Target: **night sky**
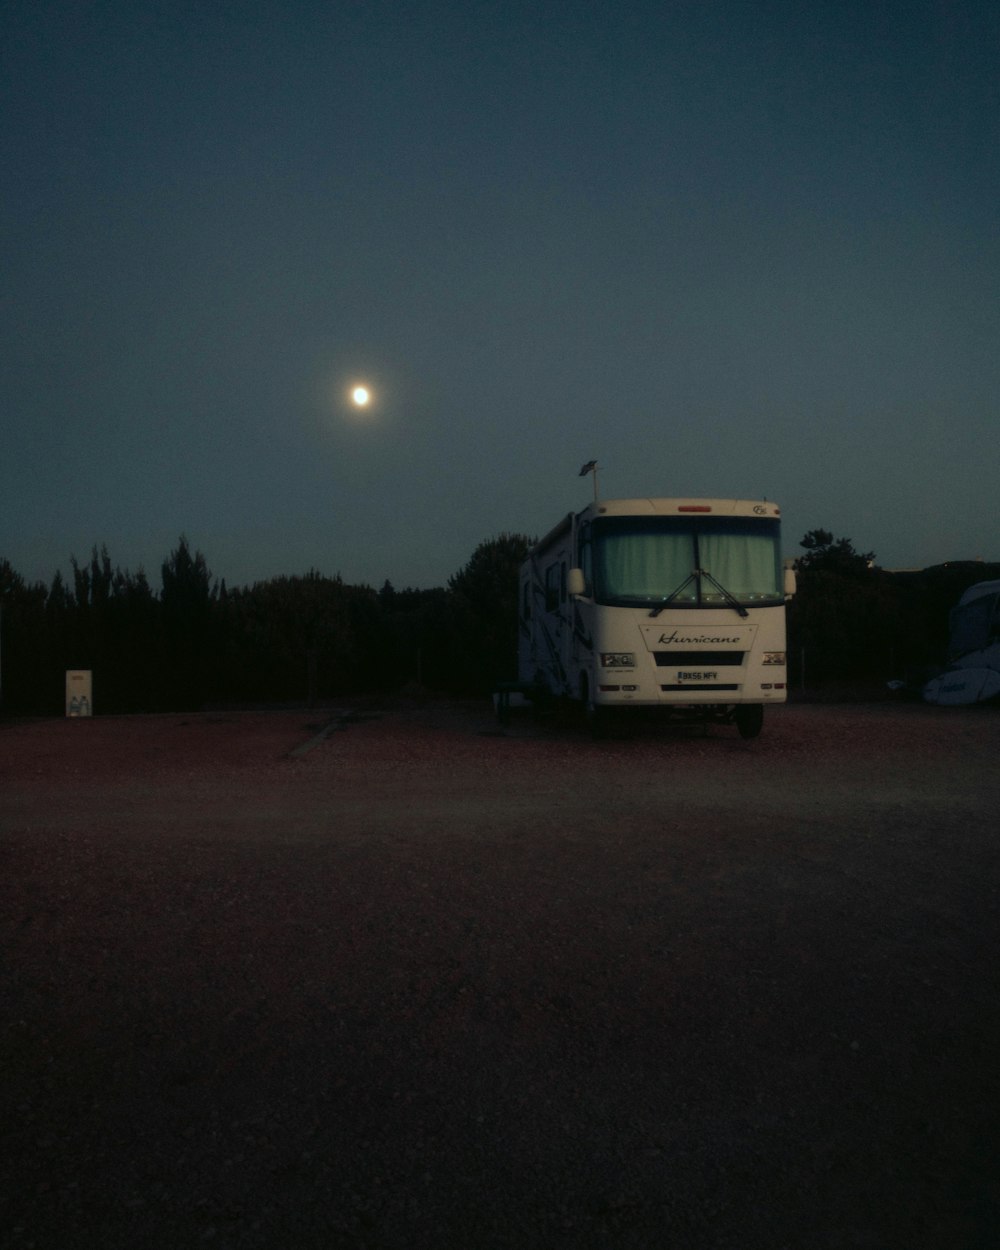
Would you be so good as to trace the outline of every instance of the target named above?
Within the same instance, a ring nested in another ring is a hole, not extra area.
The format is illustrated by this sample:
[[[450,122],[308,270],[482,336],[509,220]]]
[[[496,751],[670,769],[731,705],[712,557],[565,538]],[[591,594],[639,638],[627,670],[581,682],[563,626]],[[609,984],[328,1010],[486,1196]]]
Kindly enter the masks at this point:
[[[593,497],[579,466],[596,457],[602,495],[768,497],[783,506],[786,555],[809,528],[828,528],[892,568],[999,555],[997,454],[1000,402],[1000,5],[959,0],[636,3],[349,2],[9,0],[3,7],[0,124],[3,170],[0,551],[25,578],[46,580],[104,542],[114,563],[159,580],[159,565],[184,533],[230,587],[311,569],[368,585],[441,586],[483,540],[507,530],[536,535]],[[372,387],[372,404],[354,409],[348,392],[359,381]]]

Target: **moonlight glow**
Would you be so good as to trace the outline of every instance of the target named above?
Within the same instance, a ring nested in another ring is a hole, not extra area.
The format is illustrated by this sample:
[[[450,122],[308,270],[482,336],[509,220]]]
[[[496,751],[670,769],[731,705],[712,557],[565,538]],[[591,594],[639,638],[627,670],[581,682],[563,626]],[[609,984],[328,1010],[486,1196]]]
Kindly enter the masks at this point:
[[[359,385],[353,388],[351,395],[353,403],[358,407],[365,407],[369,405],[371,400],[371,393],[367,386]]]

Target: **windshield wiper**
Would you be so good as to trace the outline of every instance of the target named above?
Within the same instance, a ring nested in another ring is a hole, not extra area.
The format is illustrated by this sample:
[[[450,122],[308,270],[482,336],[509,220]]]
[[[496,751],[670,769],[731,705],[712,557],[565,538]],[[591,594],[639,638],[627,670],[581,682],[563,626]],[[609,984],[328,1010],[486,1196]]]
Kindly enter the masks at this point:
[[[707,579],[716,590],[721,594],[728,606],[732,607],[741,617],[746,618],[749,614],[748,610],[708,571],[704,569],[694,569],[685,580],[660,603],[650,610],[649,616],[654,618],[674,601],[677,597],[695,578],[700,577]]]
[[[659,604],[650,611],[649,616],[654,618],[668,606],[695,578],[699,571],[694,569],[681,584],[673,591]]]
[[[748,610],[736,599],[734,595],[721,584],[711,573],[704,569],[696,570],[700,575],[708,580],[719,592],[723,597],[728,605],[734,609],[742,617],[746,618],[749,614]]]

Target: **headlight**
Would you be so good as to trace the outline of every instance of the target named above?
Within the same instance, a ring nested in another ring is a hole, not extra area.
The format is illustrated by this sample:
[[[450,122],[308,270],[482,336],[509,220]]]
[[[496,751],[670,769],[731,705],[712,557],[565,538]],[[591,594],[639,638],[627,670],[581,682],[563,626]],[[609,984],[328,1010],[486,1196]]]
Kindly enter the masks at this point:
[[[763,652],[762,663],[766,666],[784,666],[786,663],[786,652]]]
[[[635,657],[634,653],[628,653],[620,652],[618,653],[601,653],[600,659],[602,668],[635,668]]]

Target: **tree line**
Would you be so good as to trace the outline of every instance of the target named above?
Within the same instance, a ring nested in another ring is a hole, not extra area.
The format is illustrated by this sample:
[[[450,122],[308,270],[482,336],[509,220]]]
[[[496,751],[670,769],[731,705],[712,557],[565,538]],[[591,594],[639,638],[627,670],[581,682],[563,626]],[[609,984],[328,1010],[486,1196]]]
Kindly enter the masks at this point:
[[[51,584],[26,582],[5,558],[0,561],[0,707],[8,715],[53,715],[64,711],[66,670],[85,669],[93,672],[94,706],[99,713],[193,710],[207,705],[318,701],[343,695],[397,689],[410,682],[452,694],[480,694],[515,674],[517,570],[534,540],[525,535],[505,533],[480,544],[467,563],[441,588],[396,590],[387,580],[379,590],[312,571],[302,576],[281,576],[233,590],[213,578],[205,558],[183,535],[160,569],[159,586],[154,588],[144,571],[133,573],[114,565],[106,547],[94,548],[88,562],[71,561],[71,579],[57,572]]]
[[[505,532],[480,544],[444,587],[423,589],[351,585],[313,570],[302,576],[281,576],[234,590],[213,579],[204,556],[182,536],[161,567],[157,589],[142,570],[134,574],[113,565],[106,547],[94,548],[88,562],[71,561],[71,581],[57,573],[50,585],[26,582],[6,560],[0,559],[0,705],[8,715],[51,715],[63,712],[66,669],[92,670],[95,708],[104,713],[193,710],[209,705],[321,701],[332,697],[395,690],[411,682],[448,694],[483,695],[516,675],[517,571],[534,541],[526,535]],[[976,581],[1000,577],[1000,564],[956,562],[905,574],[878,569],[873,552],[858,552],[850,540],[817,528],[802,538],[797,593],[789,606],[789,683],[793,689],[914,678],[944,662],[949,612],[964,589]]]
[[[799,543],[806,553],[796,560],[798,590],[788,609],[789,675],[791,687],[815,688],[837,683],[883,684],[889,680],[903,681],[915,689],[944,665],[948,645],[949,615],[964,590],[976,582],[1000,578],[1000,563],[957,561],[912,571],[889,571],[876,566],[874,552],[858,552],[849,538],[835,538],[829,530],[810,530]]]

